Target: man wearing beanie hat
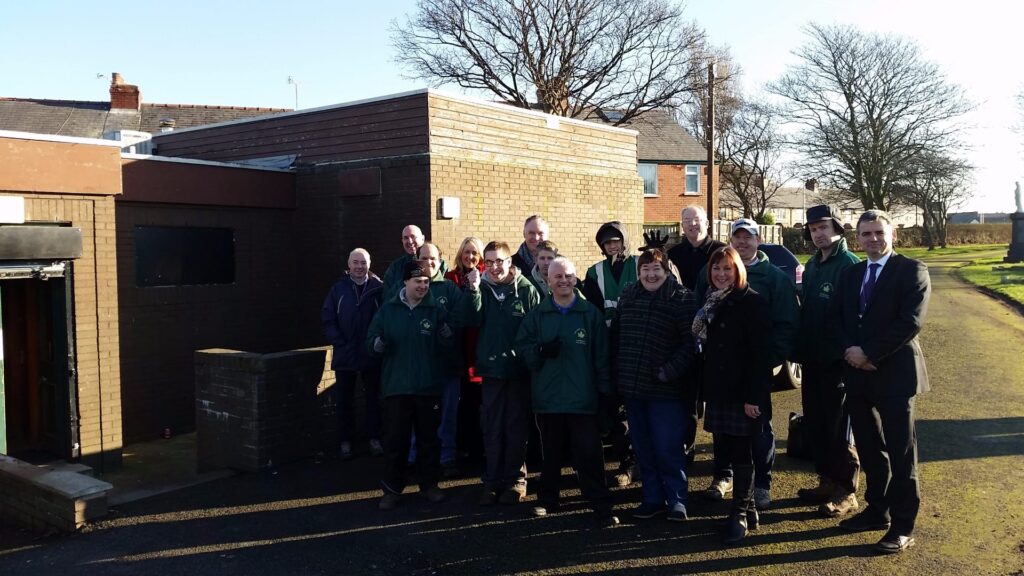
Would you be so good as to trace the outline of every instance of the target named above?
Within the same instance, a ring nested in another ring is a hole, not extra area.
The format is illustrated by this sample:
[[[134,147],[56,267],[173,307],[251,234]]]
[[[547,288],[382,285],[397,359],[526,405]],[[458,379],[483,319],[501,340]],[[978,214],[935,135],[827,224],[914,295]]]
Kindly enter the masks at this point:
[[[440,401],[444,360],[453,347],[453,333],[443,307],[438,306],[429,290],[430,273],[419,261],[411,260],[403,266],[404,285],[395,296],[385,302],[374,318],[368,331],[367,345],[376,354],[382,356],[381,393],[383,404],[385,467],[382,480],[384,495],[378,505],[382,511],[396,508],[407,481],[406,468],[412,431],[416,432],[418,478],[422,494],[431,502],[440,502],[445,498],[438,486],[440,474],[440,443],[437,433],[440,422]]]
[[[842,381],[843,353],[835,328],[835,318],[831,308],[841,273],[858,262],[859,258],[850,251],[843,235],[844,227],[839,210],[829,205],[818,205],[807,209],[804,236],[813,243],[817,250],[807,261],[803,277],[803,304],[794,359],[802,364],[803,374],[801,392],[806,430],[818,477],[818,487],[798,489],[798,496],[803,500],[820,505],[819,510],[826,517],[844,516],[859,506],[855,494],[858,484],[860,464],[856,449],[850,441],[850,420],[845,408],[845,389]]]
[[[604,313],[606,325],[610,327],[616,314],[619,295],[629,286],[638,281],[637,257],[629,254],[629,244],[624,226],[618,220],[601,224],[594,239],[606,258],[588,268],[582,290],[586,299]],[[635,480],[636,471],[634,455],[628,439],[628,425],[621,399],[613,396],[602,399],[603,428],[607,428],[613,454],[619,461],[618,471],[614,477],[618,486],[627,486]]]

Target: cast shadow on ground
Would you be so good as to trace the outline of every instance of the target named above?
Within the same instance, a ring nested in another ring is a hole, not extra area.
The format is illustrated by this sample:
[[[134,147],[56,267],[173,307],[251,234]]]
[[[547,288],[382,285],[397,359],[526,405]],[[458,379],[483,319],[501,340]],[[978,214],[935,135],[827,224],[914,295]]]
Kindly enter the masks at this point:
[[[962,420],[920,420],[916,423],[918,436],[919,458],[921,462],[983,458],[1005,456],[1024,455],[1024,418],[1020,417]]]

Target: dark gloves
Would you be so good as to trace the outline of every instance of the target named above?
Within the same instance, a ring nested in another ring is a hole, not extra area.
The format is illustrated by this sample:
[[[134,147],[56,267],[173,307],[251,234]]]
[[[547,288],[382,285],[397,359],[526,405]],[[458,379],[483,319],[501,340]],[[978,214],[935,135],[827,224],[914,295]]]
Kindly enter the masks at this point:
[[[538,354],[541,358],[550,359],[556,358],[559,355],[561,347],[561,341],[556,337],[549,341],[540,343],[537,347]]]
[[[664,251],[664,248],[667,243],[669,238],[667,234],[663,235],[660,230],[656,230],[650,233],[644,233],[643,236],[645,241],[645,245],[640,247],[640,251],[642,252],[646,250],[653,249]]]

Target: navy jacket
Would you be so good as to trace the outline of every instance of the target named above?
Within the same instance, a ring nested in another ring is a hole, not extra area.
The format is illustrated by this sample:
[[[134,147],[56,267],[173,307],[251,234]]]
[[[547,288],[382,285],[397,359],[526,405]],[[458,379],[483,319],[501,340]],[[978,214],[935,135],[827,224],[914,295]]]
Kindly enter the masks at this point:
[[[365,345],[368,329],[375,314],[381,305],[383,292],[383,283],[376,275],[370,273],[363,288],[362,294],[357,297],[356,286],[348,274],[333,286],[324,301],[321,311],[321,323],[324,334],[334,347],[331,368],[336,371],[359,371],[369,369],[379,365],[380,360],[369,353]]]
[[[924,263],[894,253],[881,271],[863,316],[859,315],[860,291],[868,261],[862,261],[844,270],[840,279],[836,301],[838,307],[837,332],[842,351],[851,346],[859,346],[876,367],[875,372],[856,369],[844,363],[843,379],[848,395],[858,395],[910,397],[929,389],[928,375],[918,335],[923,325],[931,292],[929,274]]]

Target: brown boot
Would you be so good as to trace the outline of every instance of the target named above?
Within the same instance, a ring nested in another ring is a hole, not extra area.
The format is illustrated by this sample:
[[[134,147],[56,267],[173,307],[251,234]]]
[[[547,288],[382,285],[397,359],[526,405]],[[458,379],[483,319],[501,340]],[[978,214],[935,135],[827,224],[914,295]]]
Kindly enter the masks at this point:
[[[829,501],[822,504],[819,508],[819,512],[824,516],[833,518],[837,517],[844,516],[859,508],[859,504],[855,493],[836,493],[834,497]]]
[[[798,498],[806,502],[818,504],[828,502],[836,493],[836,487],[829,478],[820,477],[818,486],[814,488],[802,488],[797,491]]]

